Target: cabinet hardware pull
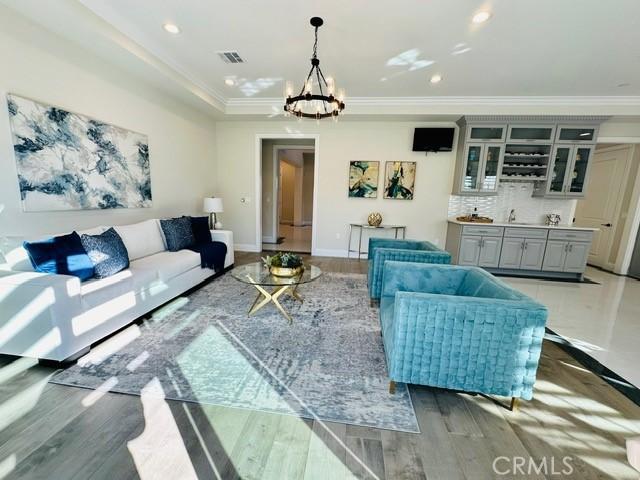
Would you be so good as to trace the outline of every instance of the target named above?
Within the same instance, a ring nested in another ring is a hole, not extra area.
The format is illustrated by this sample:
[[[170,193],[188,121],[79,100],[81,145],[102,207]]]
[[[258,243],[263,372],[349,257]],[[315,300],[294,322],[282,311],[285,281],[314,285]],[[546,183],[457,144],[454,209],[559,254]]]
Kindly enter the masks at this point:
[[[568,244],[569,248],[569,252],[573,251],[572,250],[573,245],[572,244]]]
[[[527,243],[525,242],[523,242],[523,249],[526,250],[527,248]]]
[[[611,223],[607,223],[605,224],[601,224],[601,226],[610,227],[612,227],[612,224]]]

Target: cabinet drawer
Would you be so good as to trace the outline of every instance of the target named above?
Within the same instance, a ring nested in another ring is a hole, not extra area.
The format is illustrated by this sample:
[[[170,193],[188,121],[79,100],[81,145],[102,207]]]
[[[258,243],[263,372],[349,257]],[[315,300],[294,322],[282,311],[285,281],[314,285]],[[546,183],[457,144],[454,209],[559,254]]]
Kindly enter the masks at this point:
[[[466,235],[492,236],[500,237],[503,235],[504,229],[503,227],[495,227],[473,226],[463,226],[463,234]]]
[[[522,228],[506,227],[504,235],[506,237],[529,238],[542,239],[546,239],[548,230],[540,228]]]
[[[591,231],[569,230],[550,230],[548,238],[551,240],[581,241],[589,242],[592,240],[593,232]]]

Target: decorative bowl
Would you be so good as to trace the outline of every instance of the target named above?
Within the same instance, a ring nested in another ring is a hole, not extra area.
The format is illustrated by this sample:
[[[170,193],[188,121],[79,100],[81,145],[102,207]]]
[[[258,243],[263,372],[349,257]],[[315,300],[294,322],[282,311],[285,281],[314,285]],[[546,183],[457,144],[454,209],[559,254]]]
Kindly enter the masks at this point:
[[[382,215],[378,212],[373,212],[371,213],[370,213],[367,220],[369,225],[374,227],[378,227],[382,222]]]
[[[304,266],[301,266],[292,268],[286,267],[278,267],[272,266],[268,268],[272,275],[280,277],[293,277],[301,274],[304,270]]]

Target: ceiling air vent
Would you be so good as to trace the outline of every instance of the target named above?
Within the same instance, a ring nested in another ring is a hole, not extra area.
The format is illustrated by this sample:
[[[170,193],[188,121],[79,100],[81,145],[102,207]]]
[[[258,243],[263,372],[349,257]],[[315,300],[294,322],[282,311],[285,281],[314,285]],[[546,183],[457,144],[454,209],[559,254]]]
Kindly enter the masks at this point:
[[[232,64],[244,63],[244,61],[237,52],[229,51],[231,52],[217,52],[219,56],[225,63]]]

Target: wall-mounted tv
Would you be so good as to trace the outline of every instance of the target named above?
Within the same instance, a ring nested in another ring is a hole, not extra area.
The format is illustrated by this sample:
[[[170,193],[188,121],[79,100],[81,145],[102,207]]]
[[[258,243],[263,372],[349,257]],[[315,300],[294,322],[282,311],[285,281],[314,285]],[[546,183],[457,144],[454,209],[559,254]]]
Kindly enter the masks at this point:
[[[414,132],[413,147],[413,151],[436,152],[448,152],[452,151],[454,132],[454,128],[416,128]]]

